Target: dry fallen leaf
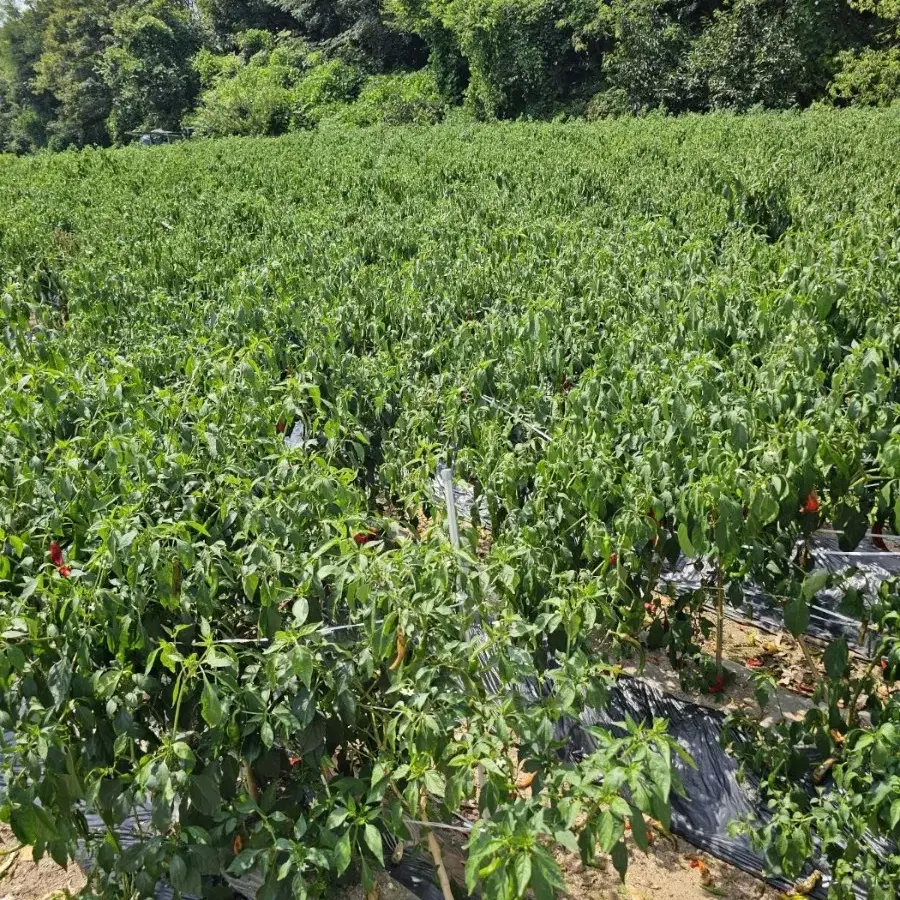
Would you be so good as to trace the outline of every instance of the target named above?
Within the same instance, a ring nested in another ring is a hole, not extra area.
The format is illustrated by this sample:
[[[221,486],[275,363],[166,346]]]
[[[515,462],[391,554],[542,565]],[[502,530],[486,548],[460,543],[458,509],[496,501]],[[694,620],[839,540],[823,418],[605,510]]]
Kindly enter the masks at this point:
[[[797,895],[806,896],[812,892],[822,879],[822,873],[818,870],[816,870],[807,878],[794,884],[794,890]]]

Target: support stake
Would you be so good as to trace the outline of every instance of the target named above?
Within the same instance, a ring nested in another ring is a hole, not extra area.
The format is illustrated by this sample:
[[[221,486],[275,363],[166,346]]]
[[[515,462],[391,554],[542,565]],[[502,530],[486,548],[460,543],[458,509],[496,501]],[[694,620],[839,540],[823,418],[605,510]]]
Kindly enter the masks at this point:
[[[444,900],[455,900],[452,890],[451,884],[444,865],[440,846],[432,830],[427,829],[427,842],[437,873]],[[428,821],[426,793],[422,792],[420,799],[420,808],[422,820]]]
[[[724,614],[724,573],[720,564],[717,573],[717,595],[716,612],[717,616],[716,629],[716,673],[717,681],[719,685],[723,684],[723,662],[722,664],[723,650]]]

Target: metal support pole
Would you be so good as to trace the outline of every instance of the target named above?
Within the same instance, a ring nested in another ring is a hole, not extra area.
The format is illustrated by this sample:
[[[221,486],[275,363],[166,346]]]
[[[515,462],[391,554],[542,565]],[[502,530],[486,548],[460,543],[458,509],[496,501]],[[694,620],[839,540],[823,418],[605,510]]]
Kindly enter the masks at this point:
[[[441,478],[448,515],[448,523],[451,542],[456,550],[460,549],[460,541],[453,483],[453,471],[451,467],[444,467],[441,472]]]

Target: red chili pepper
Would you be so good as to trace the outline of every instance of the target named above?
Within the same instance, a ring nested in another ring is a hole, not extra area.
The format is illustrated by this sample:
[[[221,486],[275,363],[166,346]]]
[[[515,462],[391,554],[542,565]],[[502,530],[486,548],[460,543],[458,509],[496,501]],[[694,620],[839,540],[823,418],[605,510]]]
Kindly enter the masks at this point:
[[[753,657],[746,660],[746,666],[750,668],[761,668],[763,665],[762,661],[758,658]]]
[[[612,553],[609,557],[609,566],[616,566],[618,561],[617,553]]]
[[[809,514],[814,514],[819,512],[820,506],[816,490],[814,487],[807,497],[805,504],[802,511]]]
[[[301,763],[301,758],[295,755],[291,755],[289,758],[289,763],[291,767],[295,767],[297,765]]]
[[[353,535],[353,538],[357,545],[362,546],[376,540],[376,535],[371,532],[362,532]]]
[[[70,577],[71,571],[70,567],[66,565],[58,566],[58,572],[61,577],[66,578]]]
[[[651,602],[646,602],[644,605],[645,610],[652,615],[656,613],[656,606]]]
[[[276,431],[280,434],[285,433],[286,427],[284,422],[280,421],[276,424]]]
[[[722,675],[717,675],[715,680],[712,685],[708,688],[708,693],[713,694],[721,694],[725,689],[724,679]]]
[[[64,565],[64,559],[62,550],[59,544],[55,541],[51,543],[49,550],[49,554],[52,564],[58,568]]]

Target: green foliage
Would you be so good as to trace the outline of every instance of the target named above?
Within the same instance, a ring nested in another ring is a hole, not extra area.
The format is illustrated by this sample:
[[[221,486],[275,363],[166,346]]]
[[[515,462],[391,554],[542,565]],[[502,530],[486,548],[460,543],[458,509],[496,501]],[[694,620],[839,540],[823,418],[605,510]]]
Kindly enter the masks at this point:
[[[424,7],[416,0],[390,0],[390,9],[409,27],[414,28],[427,39],[438,39],[432,54],[433,64],[438,72],[446,72],[452,85],[452,65],[441,65],[442,59],[452,62],[453,56],[446,44],[449,37],[466,64],[470,81],[465,93],[467,106],[477,118],[512,117],[527,111],[528,106],[554,100],[556,93],[552,72],[565,38],[556,25],[558,9],[554,0],[442,0]]]
[[[283,67],[257,66],[248,65],[239,68],[233,77],[219,81],[201,95],[199,107],[189,121],[199,135],[214,136],[237,135],[278,135],[287,130],[294,107],[294,92],[290,71]]]
[[[190,58],[197,48],[198,38],[184,6],[172,0],[149,0],[127,7],[115,20],[113,28],[113,44],[104,51],[100,64],[100,71],[112,97],[112,106],[107,127],[113,139],[123,141],[130,130],[158,128],[175,129],[193,100],[197,87],[195,72],[190,65]]]
[[[894,88],[892,44],[897,28],[896,0],[710,0],[697,4],[673,4],[663,0],[315,0],[26,0],[0,0],[0,148],[23,153],[46,145],[58,148],[121,140],[130,131],[157,124],[172,128],[195,117],[206,135],[259,134],[331,123],[432,121],[445,115],[433,101],[401,97],[410,91],[430,93],[431,78],[453,119],[539,118],[556,120],[695,111],[804,106],[827,97],[840,103],[886,104]],[[308,69],[325,65],[289,113],[286,93]],[[356,74],[356,84],[319,89],[314,83],[333,80],[326,67],[332,63]],[[398,81],[374,81],[363,109],[352,106],[363,77],[397,75]],[[237,75],[245,64],[271,69],[266,73]],[[305,97],[325,91],[341,98],[318,101]],[[423,73],[414,89],[412,72]]]
[[[900,519],[900,334],[897,266],[875,264],[900,226],[890,159],[900,131],[895,111],[819,109],[796,115],[650,117],[591,125],[410,128],[347,134],[328,129],[266,141],[245,139],[6,160],[0,171],[0,265],[7,276],[0,302],[0,723],[5,739],[0,818],[37,851],[64,860],[80,848],[94,861],[91,890],[108,898],[150,894],[161,876],[185,892],[213,896],[215,876],[256,871],[269,898],[317,896],[381,866],[381,831],[408,838],[406,818],[447,821],[476,800],[491,814],[474,829],[468,875],[485,896],[548,896],[559,884],[554,845],[627,868],[625,824],[640,847],[646,814],[667,826],[676,752],[661,723],[625,722],[622,731],[590,730],[595,746],[578,763],[561,759],[555,725],[605,703],[621,663],[651,641],[687,669],[709,627],[706,588],[678,594],[663,612],[652,602],[664,564],[682,550],[713,559],[733,600],[753,582],[781,601],[795,631],[818,590],[839,588],[882,638],[886,669],[852,670],[842,641],[827,649],[813,716],[773,733],[744,730],[774,816],[754,829],[773,863],[793,872],[820,838],[844,880],[849,869],[890,890],[900,877],[893,857],[874,873],[868,847],[842,851],[837,832],[896,834],[896,711],[877,686],[900,673],[896,584],[867,609],[840,576],[809,573],[798,549],[826,521],[848,534]],[[449,458],[484,499],[492,540],[464,522],[457,552],[429,488],[437,460]],[[810,745],[834,763],[843,791],[799,797]],[[119,850],[113,826],[150,797],[149,839]],[[84,834],[82,808],[99,811],[110,833]],[[272,75],[255,53],[235,78]],[[283,437],[300,420],[307,439],[290,448]],[[536,698],[519,689],[525,680],[548,687]],[[484,686],[485,665],[497,671],[498,690]]]
[[[624,105],[621,99],[626,98],[631,112],[639,112],[657,108],[677,110],[683,101],[682,66],[689,44],[689,34],[684,25],[658,0],[619,0],[604,9],[602,21],[614,40],[613,49],[603,57],[603,71],[610,88],[608,93],[595,98],[594,104],[600,115]]]
[[[896,841],[900,835],[900,769],[897,756],[900,745],[900,708],[895,693],[887,694],[880,682],[894,683],[900,670],[897,637],[900,620],[900,585],[894,580],[883,584],[877,604],[871,609],[872,625],[882,636],[876,647],[873,661],[865,671],[851,671],[846,643],[840,638],[829,645],[823,655],[825,676],[815,692],[818,703],[801,722],[783,723],[771,730],[750,729],[754,741],[736,740],[733,749],[744,762],[762,776],[762,795],[773,815],[766,823],[751,821],[742,823],[754,844],[764,850],[771,867],[792,879],[798,878],[815,845],[819,847],[830,864],[834,880],[828,896],[841,900],[857,897],[861,885],[868,896],[885,900],[895,896],[900,885],[900,869],[892,860],[886,864],[873,841]],[[799,778],[812,778],[813,792],[797,788]],[[871,720],[871,727],[860,726],[860,705]]]
[[[837,59],[837,70],[828,91],[834,102],[843,105],[876,106],[888,106],[900,100],[900,49],[895,48],[883,50],[868,48],[857,53],[847,52],[840,54]]]
[[[353,99],[358,92],[362,81],[362,76],[358,69],[337,58],[313,66],[298,86],[297,97],[299,103],[310,108],[332,103],[347,102]]]
[[[705,107],[745,110],[753,106],[781,108],[806,104],[823,93],[828,77],[831,56],[854,37],[855,19],[841,2],[799,0],[737,0],[732,4],[716,11],[709,26],[703,30],[692,48],[687,66],[692,95]]]
[[[352,124],[365,126],[378,124],[395,125],[411,124],[418,125],[436,124],[443,118],[446,108],[446,104],[438,89],[436,80],[428,70],[418,72],[369,77],[364,83],[357,100],[346,110],[343,120]]]
[[[120,0],[55,0],[43,26],[41,54],[35,65],[35,90],[50,94],[55,100],[54,118],[47,125],[51,145],[58,148],[91,144],[104,145],[110,142],[106,122],[111,109],[112,99],[109,89],[102,77],[99,66],[101,54],[111,36],[114,16],[123,4]]]
[[[200,97],[199,107],[190,121],[199,134],[213,136],[238,135],[276,135],[286,131],[294,115],[296,102],[296,88],[306,69],[309,51],[306,44],[289,33],[282,33],[270,41],[266,32],[250,31],[238,36],[241,55],[218,55],[203,51],[195,57],[195,66],[204,89]]]
[[[228,80],[235,77],[245,62],[241,55],[216,53],[206,48],[201,48],[193,58],[192,65],[198,76],[201,88],[205,90],[213,87],[221,80]]]
[[[326,51],[329,56],[335,56],[370,73],[392,71],[398,68],[419,68],[425,61],[424,48],[415,36],[396,27],[385,14],[384,0],[265,0],[270,4],[290,15],[303,37]]]

